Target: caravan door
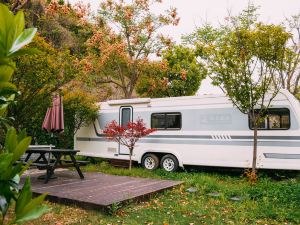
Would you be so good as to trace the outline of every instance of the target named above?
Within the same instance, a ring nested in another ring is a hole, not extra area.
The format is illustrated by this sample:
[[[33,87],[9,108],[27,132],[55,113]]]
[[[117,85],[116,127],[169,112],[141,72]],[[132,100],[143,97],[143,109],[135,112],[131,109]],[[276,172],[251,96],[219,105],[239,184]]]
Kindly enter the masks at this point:
[[[119,116],[119,124],[124,127],[126,127],[128,123],[133,121],[133,108],[130,106],[123,106],[125,107],[120,107]],[[129,151],[127,147],[119,144],[119,154],[122,155],[129,155]]]

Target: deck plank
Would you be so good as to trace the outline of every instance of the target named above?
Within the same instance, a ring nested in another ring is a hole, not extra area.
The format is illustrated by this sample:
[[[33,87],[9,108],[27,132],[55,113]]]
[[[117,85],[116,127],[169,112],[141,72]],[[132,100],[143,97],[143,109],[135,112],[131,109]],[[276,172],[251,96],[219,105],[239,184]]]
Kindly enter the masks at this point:
[[[176,186],[182,183],[181,181],[164,180],[143,178],[111,175],[100,173],[88,172],[84,173],[85,179],[81,180],[75,171],[60,171],[56,173],[57,179],[53,179],[44,185],[44,181],[37,178],[42,174],[34,174],[30,175],[33,193],[40,194],[47,192],[49,193],[47,198],[51,201],[69,204],[74,204],[83,208],[104,209],[116,203],[124,203],[130,200],[137,200],[149,197],[153,194]],[[21,179],[21,184],[25,181],[25,175]]]

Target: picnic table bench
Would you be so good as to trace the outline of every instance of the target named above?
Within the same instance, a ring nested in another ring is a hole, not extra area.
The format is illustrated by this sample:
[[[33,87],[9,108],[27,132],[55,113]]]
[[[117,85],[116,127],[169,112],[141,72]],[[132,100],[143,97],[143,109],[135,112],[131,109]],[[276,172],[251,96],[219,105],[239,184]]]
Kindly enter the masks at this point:
[[[50,147],[30,147],[26,152],[26,156],[24,160],[24,163],[32,162],[30,165],[35,166],[39,169],[44,170],[42,169],[46,170],[45,183],[48,183],[49,180],[53,175],[56,168],[60,168],[75,167],[75,168],[81,179],[85,179],[80,168],[81,165],[85,165],[89,162],[85,161],[77,161],[75,157],[75,156],[79,151],[80,150],[64,149],[54,149]],[[64,159],[63,160],[63,156],[69,156],[70,160]],[[35,155],[34,159],[32,160],[31,161],[31,156],[32,156]]]

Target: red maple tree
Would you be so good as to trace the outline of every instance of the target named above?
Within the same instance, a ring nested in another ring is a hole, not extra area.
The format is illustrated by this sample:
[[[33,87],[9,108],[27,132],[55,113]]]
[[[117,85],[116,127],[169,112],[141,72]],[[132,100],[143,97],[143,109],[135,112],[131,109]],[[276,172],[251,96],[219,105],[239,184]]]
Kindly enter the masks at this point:
[[[141,138],[146,136],[155,131],[156,131],[156,129],[152,129],[146,128],[146,124],[142,121],[144,120],[139,118],[134,122],[127,122],[129,123],[125,127],[120,125],[114,120],[106,125],[105,129],[103,132],[109,140],[112,140],[122,145],[126,146],[129,150],[129,168],[131,171],[132,163],[132,155],[136,142]]]

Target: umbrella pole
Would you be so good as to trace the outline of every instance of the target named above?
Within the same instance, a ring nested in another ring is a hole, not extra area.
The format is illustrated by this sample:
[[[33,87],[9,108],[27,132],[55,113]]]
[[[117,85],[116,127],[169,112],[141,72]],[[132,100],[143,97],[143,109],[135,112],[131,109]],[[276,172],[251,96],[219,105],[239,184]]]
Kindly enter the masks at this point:
[[[53,138],[53,134],[51,131],[50,140],[50,150],[52,150],[52,144]],[[49,161],[50,161],[52,156],[50,151],[49,153]]]

